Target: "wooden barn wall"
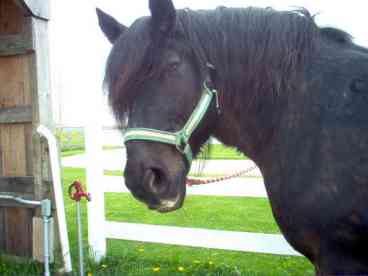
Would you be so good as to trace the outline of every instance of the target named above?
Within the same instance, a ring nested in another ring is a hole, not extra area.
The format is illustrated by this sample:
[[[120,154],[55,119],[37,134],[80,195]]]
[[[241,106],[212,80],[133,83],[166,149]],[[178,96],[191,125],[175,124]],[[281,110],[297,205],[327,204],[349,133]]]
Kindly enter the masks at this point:
[[[33,89],[34,85],[32,82],[33,78],[32,73],[33,57],[34,54],[31,52],[20,55],[0,56],[0,177],[16,180],[14,181],[0,181],[0,192],[9,191],[9,189],[18,195],[24,196],[30,198],[34,198],[34,189],[32,181],[19,182],[16,178],[22,177],[32,179],[33,172],[32,151],[32,119],[28,117],[32,113],[32,109]],[[30,208],[25,208],[17,206],[5,205],[0,206],[0,250],[8,254],[20,256],[32,256],[32,218],[34,214],[34,210]],[[19,7],[15,4],[13,0],[0,0],[0,37],[14,37],[19,36],[25,32],[29,25],[30,17],[25,17]],[[24,113],[29,115],[20,115]]]

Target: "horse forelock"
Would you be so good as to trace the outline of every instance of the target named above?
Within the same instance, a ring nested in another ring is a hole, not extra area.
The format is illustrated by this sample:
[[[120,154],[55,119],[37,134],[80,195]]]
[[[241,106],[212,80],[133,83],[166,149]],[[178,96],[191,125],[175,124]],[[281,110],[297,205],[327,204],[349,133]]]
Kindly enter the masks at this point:
[[[132,102],[137,95],[136,93],[144,82],[152,78],[158,77],[162,72],[162,62],[161,58],[164,49],[168,48],[172,40],[170,37],[165,38],[161,37],[152,37],[153,32],[150,25],[151,17],[144,17],[137,20],[119,40],[114,45],[108,58],[104,81],[104,86],[108,93],[109,102],[115,115],[119,122],[125,122]]]
[[[149,70],[150,65],[153,61],[147,61],[148,54],[152,49],[152,48],[149,30],[149,17],[143,17],[134,22],[122,37],[114,44],[107,61],[104,83],[105,88],[107,89],[109,102],[116,118],[121,122],[125,120],[126,113],[129,111],[129,105],[134,98],[135,87],[142,83],[143,77],[147,74],[143,74],[142,69]]]

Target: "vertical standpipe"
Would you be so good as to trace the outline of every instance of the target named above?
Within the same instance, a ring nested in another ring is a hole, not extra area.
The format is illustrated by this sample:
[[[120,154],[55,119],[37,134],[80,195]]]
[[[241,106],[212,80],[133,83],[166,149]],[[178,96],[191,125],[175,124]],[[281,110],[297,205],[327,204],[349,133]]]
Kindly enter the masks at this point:
[[[50,258],[49,233],[49,226],[50,218],[52,214],[51,209],[51,201],[48,199],[46,199],[41,202],[41,212],[43,220],[44,233],[44,266],[45,266],[44,270],[44,275],[46,276],[50,276],[49,262]]]
[[[50,159],[52,175],[54,190],[55,203],[57,211],[57,219],[59,231],[59,237],[61,245],[62,254],[65,272],[68,273],[72,272],[72,265],[69,246],[69,242],[67,228],[65,212],[63,193],[61,178],[61,174],[57,142],[56,138],[50,130],[44,126],[40,125],[37,130],[39,134],[46,138],[48,144],[50,155]]]

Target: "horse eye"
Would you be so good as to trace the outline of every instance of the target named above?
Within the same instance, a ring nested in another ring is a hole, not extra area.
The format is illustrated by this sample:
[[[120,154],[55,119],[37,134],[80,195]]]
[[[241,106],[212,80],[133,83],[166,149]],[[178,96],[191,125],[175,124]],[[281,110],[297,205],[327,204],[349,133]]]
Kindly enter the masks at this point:
[[[180,64],[180,62],[173,62],[169,64],[167,69],[168,69],[169,72],[172,72],[177,70]]]

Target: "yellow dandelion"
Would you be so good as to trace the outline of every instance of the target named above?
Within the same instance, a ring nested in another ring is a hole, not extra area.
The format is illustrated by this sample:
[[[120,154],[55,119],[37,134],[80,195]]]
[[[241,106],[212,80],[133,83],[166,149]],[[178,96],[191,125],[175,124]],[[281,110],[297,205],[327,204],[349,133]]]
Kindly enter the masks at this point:
[[[179,266],[178,269],[179,272],[181,272],[185,271],[185,268],[181,266]]]
[[[160,271],[160,267],[154,267],[152,268],[153,272],[159,272]]]
[[[87,276],[92,276],[92,273],[90,272],[88,272]]]

